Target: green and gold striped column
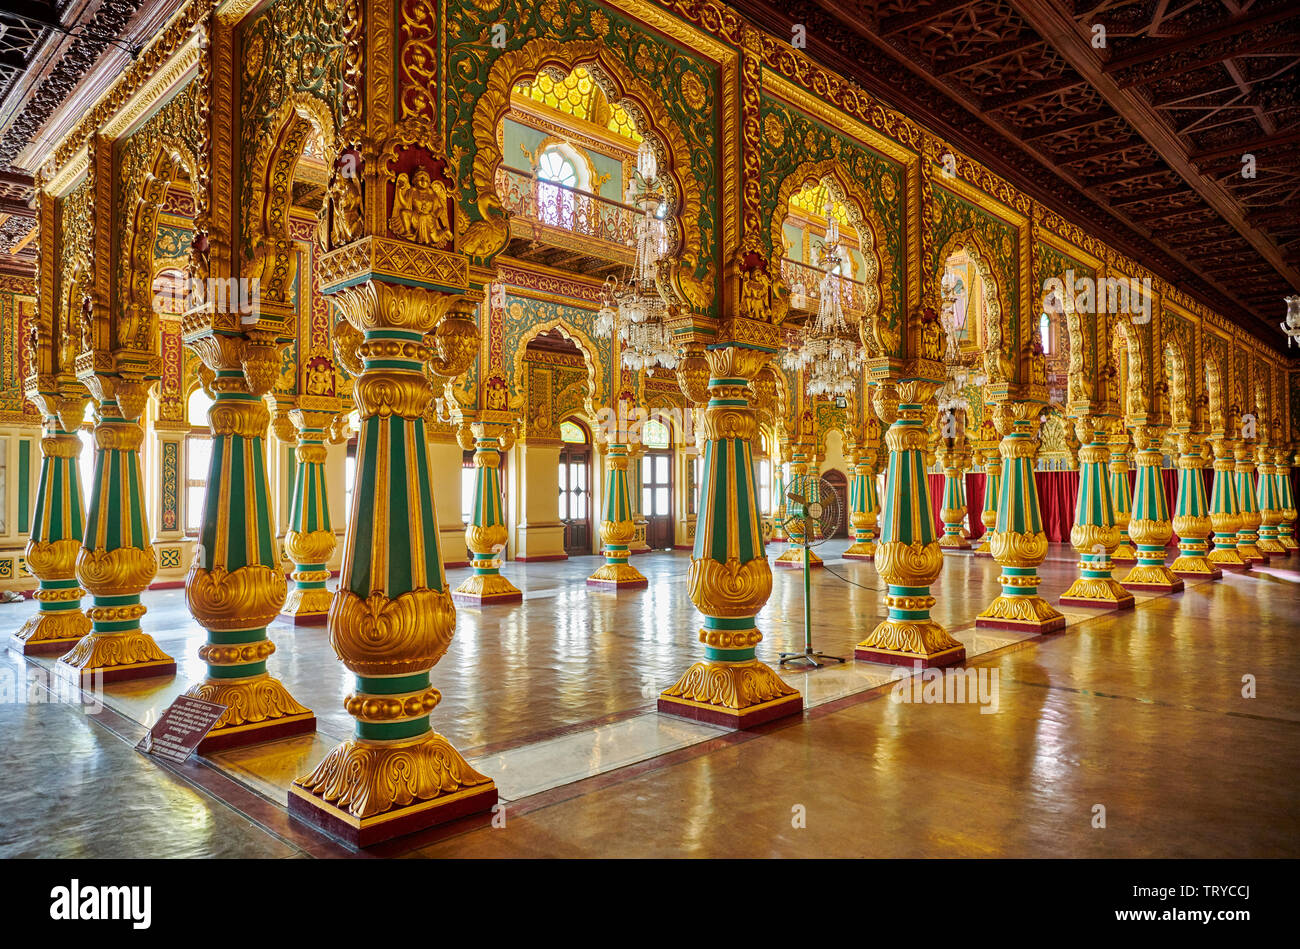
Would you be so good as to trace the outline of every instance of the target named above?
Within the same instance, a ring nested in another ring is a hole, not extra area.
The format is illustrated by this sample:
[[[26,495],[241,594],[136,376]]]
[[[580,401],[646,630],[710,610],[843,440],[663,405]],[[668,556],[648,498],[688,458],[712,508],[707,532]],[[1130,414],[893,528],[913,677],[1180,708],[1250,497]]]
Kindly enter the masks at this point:
[[[314,714],[295,700],[281,682],[269,674],[266,661],[276,650],[266,631],[285,603],[288,588],[279,556],[267,469],[266,437],[271,415],[258,389],[274,381],[280,362],[279,349],[271,333],[248,337],[204,329],[202,336],[186,339],[214,375],[210,385],[213,401],[208,413],[212,443],[197,549],[186,580],[186,603],[208,636],[198,655],[207,665],[207,677],[187,690],[188,695],[226,706],[226,711],[199,746],[200,754],[315,731]]]
[[[1178,462],[1179,472],[1177,501],[1172,526],[1178,537],[1180,554],[1169,567],[1177,577],[1221,579],[1222,571],[1210,562],[1207,556],[1209,548],[1208,539],[1212,526],[1201,471],[1206,464],[1203,455],[1205,440],[1203,428],[1199,427],[1178,436],[1179,454]]]
[[[876,569],[889,588],[885,599],[889,615],[855,649],[855,658],[901,665],[919,663],[926,668],[953,665],[965,660],[965,648],[929,615],[935,601],[929,590],[943,569],[943,556],[935,532],[926,468],[927,420],[933,413],[933,399],[939,385],[933,381],[913,379],[897,384],[897,409],[893,408],[886,384],[877,386],[875,396],[877,416],[891,423],[885,437],[889,452],[886,486],[876,560]]]
[[[675,685],[659,694],[658,711],[732,728],[744,728],[803,711],[802,695],[755,655],[755,647],[762,638],[754,620],[772,593],[772,573],[763,547],[751,444],[758,435],[755,413],[749,402],[749,384],[770,357],[769,351],[740,345],[722,345],[705,351],[710,368],[709,399],[703,419],[705,441],[699,519],[688,577],[688,595],[705,619],[698,636],[705,649],[705,659],[692,665]]]
[[[1261,517],[1257,499],[1254,475],[1253,447],[1248,439],[1239,439],[1235,446],[1235,485],[1241,520],[1241,525],[1237,533],[1237,552],[1245,562],[1267,564],[1268,558],[1258,547],[1258,532],[1261,522]]]
[[[964,536],[962,522],[967,512],[965,488],[965,466],[970,457],[961,448],[941,446],[936,454],[943,469],[944,481],[944,494],[940,513],[944,530],[938,544],[941,548],[947,550],[967,550],[970,546],[969,540]]]
[[[1290,463],[1291,453],[1289,448],[1278,448],[1275,454],[1275,477],[1277,481],[1280,501],[1279,542],[1288,554],[1297,549],[1298,545],[1295,537],[1294,526],[1297,515],[1296,505],[1291,483],[1290,471],[1291,467]]]
[[[844,559],[873,560],[875,553],[875,534],[879,516],[875,472],[874,468],[876,449],[869,445],[864,447],[855,447],[852,453],[853,462],[850,486],[850,520],[854,533],[854,542],[843,554]]]
[[[772,562],[777,567],[802,570],[804,561],[802,544],[803,540],[802,523],[794,520],[786,525],[788,547]],[[791,485],[811,472],[813,456],[813,445],[794,442],[791,446],[790,481]],[[810,549],[808,558],[810,567],[815,568],[822,566],[822,559]]]
[[[1281,544],[1279,526],[1282,517],[1280,496],[1275,470],[1272,460],[1274,453],[1270,446],[1262,444],[1257,447],[1258,472],[1257,497],[1260,520],[1258,548],[1265,557],[1287,556],[1286,550]]]
[[[1000,496],[1003,462],[999,447],[985,450],[983,465],[985,477],[983,503],[981,518],[985,531],[980,544],[974,551],[977,556],[993,556],[991,545],[996,528]]]
[[[11,646],[25,655],[64,653],[91,631],[91,623],[81,608],[82,590],[76,575],[76,563],[86,530],[78,463],[82,447],[76,431],[88,400],[85,394],[67,399],[54,392],[40,394],[35,399],[45,418],[45,433],[41,442],[42,458],[31,533],[24,553],[29,571],[40,580],[35,597],[40,607],[11,638]]]
[[[473,573],[460,584],[453,594],[455,601],[478,605],[489,603],[514,603],[522,601],[522,593],[499,572],[508,537],[503,504],[499,469],[501,452],[508,449],[510,423],[507,418],[496,418],[495,413],[489,410],[470,426],[474,437],[475,491],[470,523],[466,527],[466,543],[470,553]]]
[[[296,430],[295,459],[297,463],[285,550],[294,565],[290,578],[293,582],[281,612],[296,625],[320,625],[325,623],[332,596],[326,585],[330,575],[328,563],[334,552],[336,543],[329,512],[325,468],[329,431],[337,414],[333,411],[310,411],[299,406],[288,413]]]
[[[338,289],[333,299],[351,326],[365,335],[359,349],[364,365],[353,392],[360,418],[356,477],[340,576],[328,619],[331,645],[356,682],[344,705],[355,721],[355,735],[334,747],[311,773],[297,779],[290,788],[289,813],[362,846],[468,814],[491,809],[498,802],[495,783],[472,768],[448,740],[431,729],[431,713],[442,697],[431,684],[430,672],[449,647],[455,630],[455,609],[442,568],[425,418],[432,391],[423,367],[428,354],[422,340],[456,300],[450,293],[370,279]],[[460,477],[457,470],[437,472],[438,477]]]
[[[1132,428],[1133,444],[1137,450],[1134,457],[1138,470],[1134,496],[1135,501],[1128,532],[1136,543],[1138,563],[1120,582],[1126,589],[1162,592],[1178,592],[1184,588],[1184,583],[1165,564],[1167,543],[1172,536],[1169,511],[1161,474],[1163,428],[1156,425],[1137,425]]]
[[[139,451],[145,435],[138,421],[147,399],[146,383],[99,377],[87,381],[99,400],[98,421],[95,427],[96,457],[84,540],[77,559],[76,572],[82,586],[92,594],[92,606],[86,611],[92,629],[59,660],[58,671],[87,684],[175,674],[176,665],[139,626],[146,609],[139,598],[157,573],[157,556],[149,540]]]
[[[990,543],[993,557],[1003,570],[999,580],[1003,591],[976,619],[976,628],[997,628],[1046,633],[1064,629],[1067,619],[1039,594],[1038,568],[1048,553],[1048,542],[1042,523],[1034,471],[1038,440],[1038,419],[1042,404],[1032,401],[1019,401],[998,407],[998,430],[1004,432],[999,448],[1001,477],[996,505],[996,517]]]
[[[1129,527],[1132,516],[1132,502],[1130,490],[1128,455],[1130,444],[1128,431],[1121,426],[1111,433],[1110,456],[1107,466],[1110,493],[1114,510],[1114,520],[1120,535],[1119,544],[1111,556],[1112,561],[1120,563],[1136,563],[1137,557],[1131,541]]]
[[[772,542],[784,542],[788,540],[785,532],[784,523],[786,513],[784,465],[784,461],[776,460],[773,466],[773,529],[771,537]]]
[[[586,580],[589,585],[613,589],[634,589],[647,587],[648,582],[642,574],[628,563],[631,544],[635,536],[634,514],[630,495],[628,445],[610,442],[606,450],[606,471],[604,503],[600,534],[606,562]]]
[[[1242,522],[1234,472],[1233,441],[1221,435],[1210,438],[1214,456],[1213,466],[1215,473],[1212,485],[1210,503],[1210,515],[1214,533],[1214,546],[1208,557],[1210,563],[1220,568],[1239,571],[1250,569],[1250,563],[1242,558],[1237,548],[1238,531]]]
[[[1106,468],[1111,444],[1108,432],[1116,427],[1118,420],[1098,415],[1084,415],[1077,420],[1076,427],[1081,444],[1079,451],[1080,476],[1074,523],[1070,541],[1080,556],[1080,575],[1059,599],[1059,604],[1120,609],[1132,609],[1136,600],[1112,577],[1113,565],[1111,554],[1119,545],[1121,530],[1117,527]]]

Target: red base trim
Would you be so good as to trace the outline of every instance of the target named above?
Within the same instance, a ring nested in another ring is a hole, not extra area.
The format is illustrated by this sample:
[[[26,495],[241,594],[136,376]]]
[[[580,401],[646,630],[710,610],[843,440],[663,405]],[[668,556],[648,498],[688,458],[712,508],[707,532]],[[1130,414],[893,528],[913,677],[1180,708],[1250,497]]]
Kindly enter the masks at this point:
[[[905,656],[859,648],[855,648],[854,655],[855,659],[903,666],[913,666],[919,662],[922,669],[947,667],[964,663],[966,659],[966,651],[963,647],[958,650],[930,658],[925,658],[917,656]]]
[[[976,628],[1009,630],[1014,631],[1046,634],[1065,630],[1067,621],[1065,617],[1061,616],[1050,620],[1034,622],[1028,621],[1020,621],[977,617],[975,623]]]
[[[1102,609],[1111,609],[1122,611],[1133,609],[1135,605],[1135,600],[1131,595],[1113,603],[1096,601],[1063,596],[1058,601],[1059,605],[1078,606]]]
[[[445,568],[461,568],[470,566],[470,562],[468,561],[447,561],[443,564]]]
[[[842,559],[866,561],[874,561],[874,554],[852,554],[846,553],[842,555]]]
[[[1182,592],[1185,586],[1182,580],[1178,580],[1175,583],[1167,584],[1130,583],[1121,581],[1121,585],[1127,590],[1136,591],[1164,593],[1169,593]]]
[[[738,730],[753,728],[779,718],[803,713],[803,697],[799,695],[787,700],[736,712],[724,711],[691,703],[681,702],[672,698],[659,697],[657,708],[659,713]]]
[[[316,720],[314,714],[309,714],[304,717],[248,727],[239,727],[212,732],[199,743],[196,750],[199,755],[207,755],[218,751],[280,739],[302,734],[309,734],[316,731]]]
[[[402,809],[410,812],[399,816],[379,815],[375,818],[355,823],[343,818],[339,810],[297,787],[291,787],[288,797],[288,812],[290,817],[344,843],[354,849],[359,849],[475,814],[492,811],[498,801],[498,791],[494,784],[443,803],[425,807],[426,801]]]
[[[16,637],[10,639],[10,647],[25,656],[36,656],[57,654],[61,655],[68,652],[80,639],[29,641],[19,642]]]
[[[176,675],[176,665],[174,661],[158,664],[120,667],[111,669],[101,669],[81,670],[65,665],[60,661],[56,666],[56,673],[62,677],[78,679],[83,689],[98,683],[106,684],[131,680]]]
[[[773,560],[773,566],[780,568],[795,570],[802,570],[803,566],[802,561],[794,563],[776,560]],[[824,566],[823,560],[814,561],[809,564],[810,569],[815,569]]]
[[[693,545],[678,544],[674,544],[672,549],[677,550],[685,550],[690,551],[694,549]]]
[[[518,556],[514,559],[519,562],[544,562],[565,561],[569,558],[567,554],[552,554],[554,555],[526,556]]]
[[[631,581],[610,581],[587,578],[587,585],[596,587],[615,590],[628,589],[642,589],[648,587],[648,579],[644,579]]]
[[[1251,571],[1251,563],[1248,562],[1244,564],[1216,563],[1215,566],[1223,570],[1235,573],[1243,573]]]
[[[168,580],[166,581],[160,581],[150,584],[146,589],[153,590],[181,589],[185,587],[185,580]]]
[[[321,613],[317,614],[305,614],[289,616],[281,616],[282,621],[286,621],[291,625],[295,627],[317,627],[326,625],[328,618],[328,613]]]
[[[1200,579],[1219,580],[1223,577],[1222,570],[1217,568],[1208,573],[1194,572],[1171,571],[1177,576],[1189,579]]]
[[[455,602],[478,606],[497,604],[508,604],[522,602],[523,596],[522,591],[518,592],[486,596],[457,592],[453,592],[452,597]]]

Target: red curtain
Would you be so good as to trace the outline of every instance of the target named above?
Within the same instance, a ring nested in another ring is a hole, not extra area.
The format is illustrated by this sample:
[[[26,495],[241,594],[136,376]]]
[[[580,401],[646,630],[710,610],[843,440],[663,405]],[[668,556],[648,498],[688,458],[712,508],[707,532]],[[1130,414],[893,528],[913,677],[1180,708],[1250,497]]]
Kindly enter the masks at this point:
[[[1037,471],[1034,476],[1039,497],[1040,510],[1044,531],[1049,541],[1068,543],[1072,527],[1079,482],[1079,471],[1059,470],[1055,471]]]
[[[982,473],[967,473],[966,478],[966,488],[967,508],[969,519],[969,536],[972,541],[982,537],[985,531],[982,519],[986,474]]]

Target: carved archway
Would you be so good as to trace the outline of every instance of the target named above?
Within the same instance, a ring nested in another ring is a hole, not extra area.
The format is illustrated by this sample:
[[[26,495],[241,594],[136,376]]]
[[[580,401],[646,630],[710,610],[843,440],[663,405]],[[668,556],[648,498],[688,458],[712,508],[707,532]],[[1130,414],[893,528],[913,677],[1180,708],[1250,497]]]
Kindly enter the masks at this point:
[[[587,393],[584,409],[588,418],[596,418],[595,404],[604,404],[606,395],[603,384],[604,374],[603,364],[597,355],[599,349],[587,334],[580,329],[567,324],[561,317],[542,321],[528,328],[520,337],[513,359],[510,376],[512,391],[510,407],[515,410],[523,410],[527,401],[527,379],[524,366],[526,352],[530,342],[537,337],[554,330],[575,345],[582,354],[587,371]]]
[[[286,307],[290,304],[290,290],[296,275],[296,248],[288,229],[296,169],[309,139],[315,134],[321,137],[327,167],[333,167],[338,153],[338,142],[331,111],[324,101],[309,93],[296,92],[278,106],[270,126],[274,133],[260,139],[245,180],[248,191],[243,218],[243,250],[240,268],[241,274],[259,281],[259,296],[264,303]]]
[[[1226,431],[1226,425],[1224,399],[1223,372],[1219,356],[1207,347],[1204,355],[1205,387],[1207,399],[1207,416],[1206,421],[1210,435],[1223,435]]]
[[[1164,350],[1164,362],[1168,383],[1169,412],[1171,428],[1180,431],[1185,430],[1191,421],[1191,409],[1194,393],[1194,385],[1188,385],[1191,381],[1188,371],[1188,360],[1179,341],[1171,337],[1166,340]]]
[[[988,383],[1010,382],[1014,371],[1012,362],[1003,350],[1004,331],[1003,314],[1007,309],[1005,305],[1004,278],[997,274],[992,253],[982,237],[971,228],[952,234],[943,246],[937,258],[939,269],[934,276],[937,285],[947,261],[958,251],[963,250],[971,257],[981,278],[985,306],[986,324],[984,352],[985,371]]]
[[[879,319],[881,313],[893,310],[895,303],[892,288],[892,260],[886,255],[882,257],[878,250],[886,233],[885,227],[864,189],[834,160],[803,162],[781,182],[771,226],[773,253],[782,246],[784,220],[789,212],[791,198],[809,185],[825,184],[833,199],[847,208],[849,220],[858,236],[858,249],[864,260],[863,282],[865,293],[862,338],[871,355],[878,356],[893,351],[897,344],[886,322]]]
[[[668,208],[664,218],[668,241],[668,256],[672,287],[687,303],[702,309],[711,303],[712,287],[690,275],[701,257],[699,226],[701,207],[698,188],[680,164],[690,153],[685,137],[662,105],[661,93],[630,72],[606,43],[595,41],[562,42],[540,37],[498,57],[489,71],[486,86],[476,104],[472,118],[475,153],[471,173],[481,220],[466,227],[462,245],[469,254],[489,258],[504,248],[508,236],[501,201],[496,189],[496,177],[503,160],[496,129],[510,108],[510,93],[517,83],[532,81],[541,72],[561,77],[576,68],[585,67],[610,104],[624,108],[655,152]]]

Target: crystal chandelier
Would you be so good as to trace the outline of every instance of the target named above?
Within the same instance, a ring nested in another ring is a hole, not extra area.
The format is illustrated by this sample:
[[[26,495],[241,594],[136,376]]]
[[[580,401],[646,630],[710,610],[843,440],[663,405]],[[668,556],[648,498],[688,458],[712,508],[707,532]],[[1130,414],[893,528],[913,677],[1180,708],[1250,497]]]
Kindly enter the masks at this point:
[[[1280,325],[1288,338],[1288,349],[1293,341],[1300,340],[1300,295],[1292,295],[1285,298],[1287,306],[1286,318]]]
[[[817,314],[806,327],[801,340],[796,340],[783,359],[788,370],[805,370],[808,394],[812,396],[847,396],[855,390],[863,367],[862,349],[843,314],[843,283],[837,271],[841,262],[839,225],[834,213],[833,204],[829,198],[826,206],[827,230],[819,261],[823,274],[820,284],[820,300]]]
[[[622,346],[622,366],[632,370],[646,369],[652,373],[655,366],[673,369],[678,361],[670,330],[665,321],[667,306],[656,285],[657,268],[667,252],[667,234],[662,218],[663,196],[657,175],[657,162],[649,141],[643,141],[638,149],[636,169],[629,185],[627,200],[639,210],[632,242],[635,248],[634,264],[621,283],[609,276],[602,291],[602,306],[597,316],[595,327],[598,336],[613,336],[616,332]]]

